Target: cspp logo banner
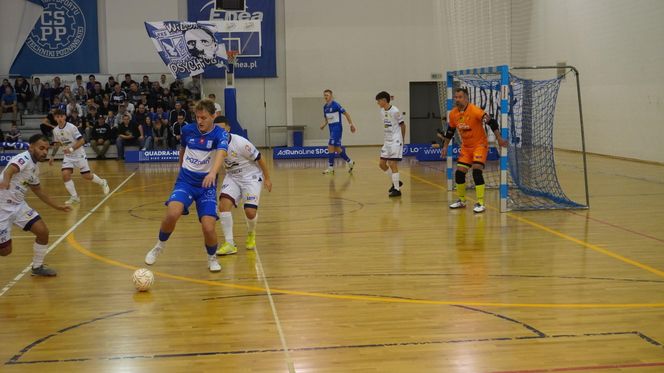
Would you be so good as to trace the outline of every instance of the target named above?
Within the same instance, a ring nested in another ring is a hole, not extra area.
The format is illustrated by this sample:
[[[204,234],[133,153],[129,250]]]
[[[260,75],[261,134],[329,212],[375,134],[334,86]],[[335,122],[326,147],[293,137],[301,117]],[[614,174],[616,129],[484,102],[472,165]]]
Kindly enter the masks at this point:
[[[30,75],[42,73],[95,73],[99,71],[99,60],[97,14],[97,0],[42,0],[43,11],[13,63],[9,73],[14,74]]]
[[[275,0],[245,0],[245,11],[231,11],[215,10],[215,0],[188,0],[188,9],[189,21],[209,21],[215,24],[226,50],[231,50],[239,52],[237,61],[235,65],[235,77],[276,77]],[[223,78],[225,74],[225,69],[218,67],[205,70],[204,77],[209,78]]]

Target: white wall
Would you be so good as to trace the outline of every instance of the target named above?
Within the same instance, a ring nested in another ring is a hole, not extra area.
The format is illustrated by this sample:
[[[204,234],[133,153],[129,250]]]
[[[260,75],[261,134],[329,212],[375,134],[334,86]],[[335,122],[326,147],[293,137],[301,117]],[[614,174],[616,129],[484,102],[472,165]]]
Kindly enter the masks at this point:
[[[292,97],[321,97],[324,89],[328,88],[333,90],[337,99],[350,113],[359,131],[352,136],[348,130],[344,136],[344,144],[382,144],[382,128],[374,98],[379,91],[386,90],[395,97],[394,103],[402,111],[409,111],[409,81],[429,81],[432,73],[441,71],[440,34],[436,32],[437,17],[434,11],[437,2],[420,0],[407,2],[400,0],[338,0],[332,1],[286,0],[286,26],[287,79],[286,83],[288,120],[292,120]],[[321,122],[309,124],[308,131],[318,131],[317,127],[322,121],[322,105],[321,101]]]
[[[654,161],[664,162],[664,152],[661,145],[664,134],[664,49],[662,41],[664,37],[664,2],[657,0],[586,0],[582,1],[564,0],[515,0],[512,5],[512,64],[538,65],[566,61],[580,70],[587,147],[590,152]],[[563,84],[556,114],[555,145],[565,148],[578,149],[578,117],[574,79],[570,78]]]

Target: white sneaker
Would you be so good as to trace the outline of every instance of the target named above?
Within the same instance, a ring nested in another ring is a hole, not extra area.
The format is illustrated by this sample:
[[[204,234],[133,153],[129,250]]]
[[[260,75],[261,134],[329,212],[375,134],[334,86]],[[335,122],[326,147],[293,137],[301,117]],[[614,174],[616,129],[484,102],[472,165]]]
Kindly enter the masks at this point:
[[[474,213],[482,213],[486,210],[485,206],[479,203],[476,203],[473,209]]]
[[[334,169],[332,168],[328,168],[326,169],[321,173],[326,175],[329,174],[334,174]]]
[[[67,205],[79,204],[80,202],[80,198],[77,196],[72,196],[64,203]]]
[[[355,161],[351,160],[352,161],[348,162],[348,172],[351,173],[352,173],[353,170],[355,165]]]
[[[218,272],[222,270],[221,266],[218,261],[216,255],[208,255],[208,267],[211,273],[212,272]]]
[[[160,255],[163,250],[163,248],[159,246],[156,246],[148,252],[145,257],[145,263],[149,265],[153,265],[156,261],[158,256]]]
[[[105,178],[103,184],[101,184],[101,188],[104,192],[104,195],[107,196],[111,191],[111,187],[108,186],[108,182]]]
[[[449,208],[452,209],[456,209],[465,208],[466,206],[466,205],[465,201],[461,201],[460,199],[455,202],[449,205]]]

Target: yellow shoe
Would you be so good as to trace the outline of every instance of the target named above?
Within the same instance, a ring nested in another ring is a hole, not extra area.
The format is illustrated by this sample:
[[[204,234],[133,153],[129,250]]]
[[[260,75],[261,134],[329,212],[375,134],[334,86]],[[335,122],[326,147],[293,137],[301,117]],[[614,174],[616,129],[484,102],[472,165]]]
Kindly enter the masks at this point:
[[[249,232],[247,237],[246,239],[246,243],[245,245],[247,250],[253,250],[257,247],[256,246],[255,232]]]
[[[229,255],[236,254],[237,252],[237,247],[229,242],[226,242],[217,250],[216,255],[220,256],[225,255]]]

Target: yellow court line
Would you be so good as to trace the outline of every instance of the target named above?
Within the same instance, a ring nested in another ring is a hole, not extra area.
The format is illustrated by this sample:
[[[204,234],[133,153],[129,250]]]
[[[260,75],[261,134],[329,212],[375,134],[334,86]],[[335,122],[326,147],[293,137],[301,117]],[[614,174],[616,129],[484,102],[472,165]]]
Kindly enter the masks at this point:
[[[653,267],[628,258],[599,246],[571,236],[531,220],[512,213],[506,213],[507,216],[514,219],[564,239],[575,243],[602,254],[652,273],[660,277],[664,277],[664,272]],[[430,181],[420,177],[410,174],[411,177],[416,180],[443,190],[447,192],[447,187]],[[490,206],[486,206],[487,208],[498,212],[499,210]]]
[[[599,308],[606,309],[629,308],[664,308],[664,303],[633,303],[615,304],[593,303],[566,304],[544,303],[506,303],[432,300],[418,299],[407,299],[373,296],[348,295],[280,289],[270,288],[273,294],[283,294],[321,298],[373,302],[431,305],[458,305],[480,307],[530,308],[582,309],[590,309]],[[156,276],[187,282],[205,285],[244,290],[264,293],[267,289],[256,286],[251,286],[205,280],[153,271]],[[92,252],[81,245],[75,238],[72,232],[66,239],[69,245],[84,255],[107,264],[135,271],[138,267],[108,258]]]

